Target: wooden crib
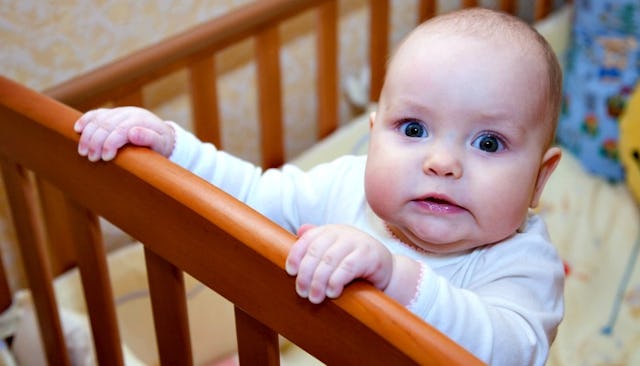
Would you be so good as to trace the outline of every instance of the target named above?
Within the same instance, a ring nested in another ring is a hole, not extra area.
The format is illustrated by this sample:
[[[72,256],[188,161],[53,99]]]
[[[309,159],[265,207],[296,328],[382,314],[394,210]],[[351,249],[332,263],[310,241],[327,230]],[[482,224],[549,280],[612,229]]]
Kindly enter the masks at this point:
[[[193,364],[187,317],[183,271],[234,303],[239,357],[241,364],[278,365],[278,333],[284,336],[327,364],[454,364],[471,365],[481,363],[468,352],[368,284],[360,282],[352,284],[339,299],[313,305],[295,295],[293,278],[286,274],[283,263],[294,236],[216,188],[147,149],[126,148],[113,163],[90,163],[76,153],[78,136],[71,127],[82,111],[106,104],[142,106],[145,85],[178,70],[187,68],[195,133],[202,139],[220,144],[215,64],[218,51],[250,36],[255,38],[262,163],[266,168],[284,163],[281,80],[278,27],[281,22],[304,11],[314,11],[317,21],[317,138],[325,137],[338,127],[337,1],[307,0],[271,0],[252,3],[172,38],[38,94],[6,78],[0,78],[0,159],[10,207],[49,365],[69,364],[51,280],[69,268],[79,267],[90,319],[97,359],[102,366],[124,364],[112,292],[98,217],[104,217],[143,243],[160,361],[164,365]],[[371,101],[376,99],[381,87],[388,46],[389,1],[374,0],[370,2],[370,41]],[[13,298],[6,281],[0,281],[0,306],[8,308]],[[535,1],[535,18],[540,19],[552,11],[552,1]],[[436,13],[435,1],[419,1],[420,20]],[[503,9],[514,13],[516,0],[499,2]],[[474,6],[477,2],[465,0],[462,6]]]

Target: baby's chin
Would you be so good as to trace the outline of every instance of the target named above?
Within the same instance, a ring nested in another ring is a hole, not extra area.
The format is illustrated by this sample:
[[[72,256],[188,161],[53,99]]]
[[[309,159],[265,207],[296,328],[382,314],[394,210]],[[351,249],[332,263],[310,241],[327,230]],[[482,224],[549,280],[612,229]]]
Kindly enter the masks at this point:
[[[454,241],[448,240],[445,237],[431,234],[431,235],[419,234],[394,226],[388,224],[390,230],[396,238],[405,244],[417,250],[438,255],[445,255],[463,252],[473,249],[478,246],[469,241],[457,240]]]

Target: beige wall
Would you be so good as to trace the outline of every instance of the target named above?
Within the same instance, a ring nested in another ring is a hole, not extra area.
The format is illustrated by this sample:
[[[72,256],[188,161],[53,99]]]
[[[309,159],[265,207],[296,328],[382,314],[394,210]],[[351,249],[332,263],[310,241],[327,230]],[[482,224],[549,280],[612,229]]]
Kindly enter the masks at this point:
[[[183,30],[197,23],[223,13],[237,6],[251,2],[251,0],[217,0],[213,1],[195,0],[134,1],[118,0],[0,0],[0,37],[2,41],[2,73],[33,88],[40,90],[65,80],[77,74],[109,61]]]

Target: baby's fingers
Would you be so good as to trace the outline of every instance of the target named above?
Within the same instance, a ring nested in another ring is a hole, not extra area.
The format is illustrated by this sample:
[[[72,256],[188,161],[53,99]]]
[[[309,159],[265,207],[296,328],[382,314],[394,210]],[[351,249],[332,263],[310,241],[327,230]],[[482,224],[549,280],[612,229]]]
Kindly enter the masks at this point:
[[[126,126],[122,126],[117,128],[110,132],[102,144],[101,149],[101,159],[105,161],[109,161],[113,159],[116,155],[119,149],[129,142],[128,136],[129,132],[128,128]]]
[[[352,280],[354,276],[348,276],[340,275],[335,277],[338,281],[333,280],[335,274],[345,272],[339,268],[343,265],[343,260],[351,253],[352,247],[344,242],[343,245],[336,243],[336,237],[324,235],[318,238],[310,246],[300,264],[296,283],[296,287],[300,296],[307,297],[311,303],[321,303],[327,296],[334,298],[340,295],[344,286]]]
[[[100,110],[92,110],[88,112],[87,112],[80,117],[75,123],[73,127],[75,132],[80,133],[82,133],[85,127],[93,120],[95,115],[101,113]]]
[[[289,275],[293,276],[297,275],[300,263],[306,252],[308,247],[312,240],[311,235],[304,236],[304,234],[315,227],[315,226],[308,224],[303,224],[299,229],[297,233],[299,238],[294,244],[290,250],[286,261],[285,266],[286,270]]]
[[[82,156],[86,156],[90,161],[94,162],[100,159],[102,154],[102,149],[104,142],[109,135],[109,131],[94,123],[86,125],[82,133],[78,147],[78,153]]]

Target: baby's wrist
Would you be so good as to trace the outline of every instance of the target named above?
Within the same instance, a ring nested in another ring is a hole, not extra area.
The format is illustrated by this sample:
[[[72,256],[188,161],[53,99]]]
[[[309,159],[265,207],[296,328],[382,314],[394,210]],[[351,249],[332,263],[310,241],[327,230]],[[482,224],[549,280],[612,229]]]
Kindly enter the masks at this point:
[[[394,254],[392,257],[392,268],[389,282],[383,291],[388,295],[396,300],[406,307],[414,298],[420,278],[421,270],[421,265],[416,261],[408,257]]]
[[[168,140],[166,145],[166,149],[163,155],[167,158],[171,158],[176,148],[177,138],[176,123],[172,121],[167,120],[163,121],[168,128]]]

